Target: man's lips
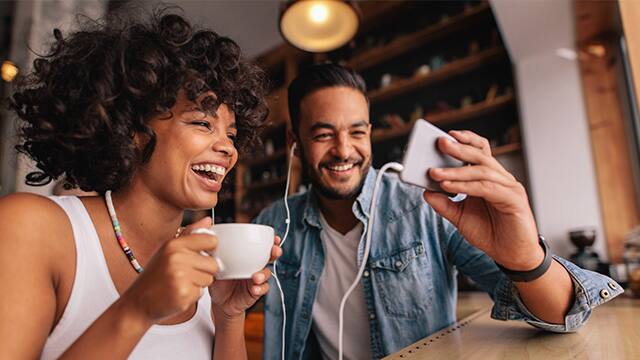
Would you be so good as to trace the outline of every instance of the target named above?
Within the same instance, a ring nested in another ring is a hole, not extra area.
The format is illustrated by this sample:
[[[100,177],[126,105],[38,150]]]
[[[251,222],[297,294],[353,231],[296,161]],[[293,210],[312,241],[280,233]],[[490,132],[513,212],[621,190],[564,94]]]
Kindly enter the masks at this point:
[[[353,163],[336,163],[326,164],[322,165],[322,168],[327,170],[332,173],[341,174],[347,174],[357,167],[360,166],[360,163],[355,163],[351,162]]]

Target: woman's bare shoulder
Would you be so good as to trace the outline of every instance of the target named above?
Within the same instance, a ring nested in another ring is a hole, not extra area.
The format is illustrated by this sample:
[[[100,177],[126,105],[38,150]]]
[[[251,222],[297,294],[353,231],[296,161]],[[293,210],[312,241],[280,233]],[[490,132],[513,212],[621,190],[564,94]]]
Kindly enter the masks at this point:
[[[34,256],[41,254],[53,256],[70,244],[61,238],[72,239],[72,231],[70,223],[64,210],[52,200],[44,196],[27,193],[16,193],[0,198],[0,226],[3,230],[4,236],[0,240],[0,248],[5,250],[32,251]]]

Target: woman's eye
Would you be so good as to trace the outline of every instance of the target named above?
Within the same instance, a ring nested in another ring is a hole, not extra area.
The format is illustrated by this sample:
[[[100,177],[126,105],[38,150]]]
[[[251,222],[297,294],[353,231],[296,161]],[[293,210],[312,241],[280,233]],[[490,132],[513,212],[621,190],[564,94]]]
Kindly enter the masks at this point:
[[[230,133],[227,135],[230,140],[235,144],[236,144],[237,139],[237,135],[232,133]]]
[[[205,121],[192,121],[191,124],[204,127],[210,130],[211,128],[211,126],[209,122]]]

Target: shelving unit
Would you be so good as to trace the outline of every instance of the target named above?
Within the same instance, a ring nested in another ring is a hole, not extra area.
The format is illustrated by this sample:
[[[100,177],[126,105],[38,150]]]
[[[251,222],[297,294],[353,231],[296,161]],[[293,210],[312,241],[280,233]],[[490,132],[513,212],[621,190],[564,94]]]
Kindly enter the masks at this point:
[[[328,60],[344,64],[360,72],[369,86],[368,96],[371,106],[371,118],[374,128],[372,135],[374,159],[386,160],[383,156],[391,152],[397,158],[401,154],[416,117],[414,108],[425,109],[417,114],[444,129],[469,128],[492,140],[492,150],[495,156],[509,156],[511,161],[524,162],[518,126],[517,98],[514,94],[510,60],[497,32],[490,5],[485,1],[449,2],[377,1],[359,3],[363,17],[360,32],[351,44],[334,52],[325,54],[308,54],[286,45],[279,46],[255,59],[270,75],[274,88],[269,95],[270,113],[262,138],[267,146],[243,158],[237,166],[234,194],[235,221],[247,222],[268,204],[282,196],[285,187],[288,149],[285,140],[289,122],[286,93],[286,88],[301,68],[313,63]],[[302,167],[298,160],[294,160],[290,193],[295,193],[302,182]],[[435,57],[440,57],[440,64],[422,72],[412,71],[422,63],[427,64]],[[384,74],[393,75],[393,80],[383,86],[377,86]],[[390,113],[402,120],[389,124],[384,121]],[[516,174],[521,179],[526,185],[526,174]],[[387,34],[397,34],[389,39]]]

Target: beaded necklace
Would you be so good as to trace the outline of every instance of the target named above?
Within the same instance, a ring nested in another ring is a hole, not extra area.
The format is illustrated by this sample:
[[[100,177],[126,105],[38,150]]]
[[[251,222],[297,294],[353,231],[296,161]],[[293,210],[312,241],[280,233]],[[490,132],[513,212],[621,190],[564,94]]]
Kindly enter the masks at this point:
[[[121,231],[120,225],[117,217],[115,211],[111,195],[111,190],[107,190],[105,193],[105,199],[107,207],[111,220],[115,235],[121,248],[127,257],[130,263],[134,269],[137,273],[141,273],[143,270],[143,268],[135,257],[132,250],[128,245]],[[180,236],[185,227],[178,227],[178,228],[174,237],[176,238]],[[215,213],[212,207],[211,214],[212,219],[216,218],[215,217]]]
[[[117,239],[120,246],[127,257],[130,263],[134,269],[137,273],[141,273],[143,269],[134,255],[132,250],[131,250],[122,234],[119,222],[117,218],[111,196],[111,190],[107,190],[105,193],[105,198],[107,207],[112,223],[113,228]]]

